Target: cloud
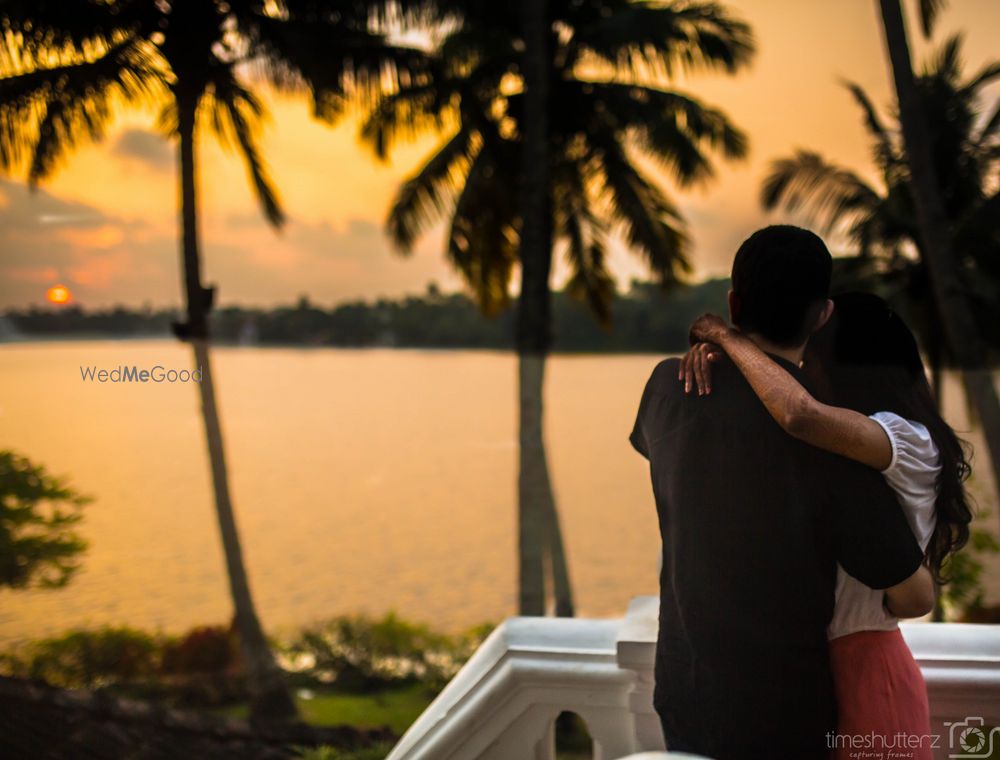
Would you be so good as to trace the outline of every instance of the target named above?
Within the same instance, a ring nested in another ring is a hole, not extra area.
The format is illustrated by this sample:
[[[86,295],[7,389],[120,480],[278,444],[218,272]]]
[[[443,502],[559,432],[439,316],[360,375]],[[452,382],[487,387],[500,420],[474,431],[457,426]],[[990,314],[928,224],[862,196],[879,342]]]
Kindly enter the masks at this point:
[[[31,192],[22,184],[0,179],[0,306],[20,306],[41,302],[47,287],[59,283],[67,285],[78,302],[88,306],[121,302],[134,303],[148,300],[157,303],[178,303],[179,290],[176,269],[176,237],[157,232],[145,223],[103,212],[85,203],[61,198],[43,189]]]
[[[26,184],[0,179],[0,215],[1,241],[11,231],[29,231],[58,226],[63,227],[93,228],[108,223],[110,216],[90,205],[60,198],[41,188],[31,191]]]
[[[205,282],[219,285],[220,302],[268,305],[290,302],[305,292],[317,302],[331,304],[347,300],[418,292],[432,279],[448,289],[462,286],[443,258],[442,231],[426,234],[412,255],[403,258],[394,251],[379,225],[363,218],[350,218],[344,224],[293,219],[277,233],[257,214],[250,212],[222,217],[205,216],[201,250]],[[162,226],[102,211],[87,204],[63,198],[43,188],[31,193],[23,184],[0,180],[0,307],[41,303],[46,288],[59,282],[71,288],[76,302],[88,307],[148,301],[156,305],[179,305],[181,300],[177,233],[173,225]]]
[[[291,221],[277,233],[255,215],[230,216],[223,225],[206,231],[204,248],[206,280],[219,284],[220,303],[270,304],[288,303],[304,292],[317,303],[330,304],[353,299],[396,295],[420,291],[432,279],[448,289],[461,287],[461,283],[444,260],[442,236],[436,230],[426,235],[412,255],[403,258],[395,252],[379,226],[365,219],[353,218],[340,227],[324,222]]]
[[[156,171],[164,171],[172,168],[174,164],[174,156],[169,143],[161,136],[147,131],[133,128],[125,130],[112,145],[111,150],[113,154],[122,158],[139,162]]]

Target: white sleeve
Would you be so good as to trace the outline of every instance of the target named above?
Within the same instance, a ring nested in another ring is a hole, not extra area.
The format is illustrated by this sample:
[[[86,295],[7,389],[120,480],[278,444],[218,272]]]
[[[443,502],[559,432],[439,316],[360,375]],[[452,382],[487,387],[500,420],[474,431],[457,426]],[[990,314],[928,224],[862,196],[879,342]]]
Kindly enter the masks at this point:
[[[878,412],[870,417],[886,431],[892,448],[891,464],[881,473],[897,494],[914,534],[921,546],[925,549],[936,524],[935,513],[938,476],[941,470],[939,452],[927,428],[920,423],[908,420],[890,412]]]

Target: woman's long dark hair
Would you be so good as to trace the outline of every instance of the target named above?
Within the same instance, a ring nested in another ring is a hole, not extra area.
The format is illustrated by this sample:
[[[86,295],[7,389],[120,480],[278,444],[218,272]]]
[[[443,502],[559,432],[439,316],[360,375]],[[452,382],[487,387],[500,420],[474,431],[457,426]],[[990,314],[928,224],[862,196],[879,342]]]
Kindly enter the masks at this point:
[[[831,321],[810,340],[806,360],[821,372],[829,403],[870,415],[884,410],[926,426],[940,454],[941,471],[937,480],[936,527],[926,550],[925,563],[939,585],[948,581],[941,569],[947,557],[964,546],[968,539],[972,512],[963,484],[972,471],[966,445],[942,418],[930,387],[914,336],[904,322],[883,299],[867,293],[848,293],[834,297],[835,309]]]

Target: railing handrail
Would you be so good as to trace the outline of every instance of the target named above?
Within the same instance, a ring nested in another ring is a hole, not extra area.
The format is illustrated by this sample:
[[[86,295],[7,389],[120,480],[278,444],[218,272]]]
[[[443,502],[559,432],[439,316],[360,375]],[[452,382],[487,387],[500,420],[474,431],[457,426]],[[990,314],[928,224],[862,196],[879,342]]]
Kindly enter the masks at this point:
[[[656,639],[657,597],[636,597],[623,618],[610,620],[542,618],[509,618],[494,631],[397,744],[386,760],[504,760],[512,756],[551,757],[552,721],[564,709],[581,714],[601,752],[600,760],[612,760],[634,752],[663,750],[662,734],[651,703]],[[1000,626],[947,623],[903,623],[900,627],[927,681],[935,721],[964,718],[963,711],[1000,721]]]

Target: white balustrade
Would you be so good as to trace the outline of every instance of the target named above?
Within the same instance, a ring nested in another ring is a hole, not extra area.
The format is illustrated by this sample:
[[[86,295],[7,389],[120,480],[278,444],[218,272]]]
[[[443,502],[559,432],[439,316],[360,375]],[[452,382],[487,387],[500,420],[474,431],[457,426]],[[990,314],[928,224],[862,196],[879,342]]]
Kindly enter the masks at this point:
[[[500,625],[401,739],[386,760],[554,760],[554,719],[565,710],[580,715],[594,741],[594,760],[656,760],[694,756],[664,752],[664,740],[652,700],[658,601],[654,596],[633,599],[624,618],[611,620],[536,618],[510,618]],[[902,625],[903,633],[924,674],[930,698],[933,732],[942,734],[935,758],[948,758],[951,724],[981,718],[986,726],[1000,726],[1000,626],[914,623]]]

